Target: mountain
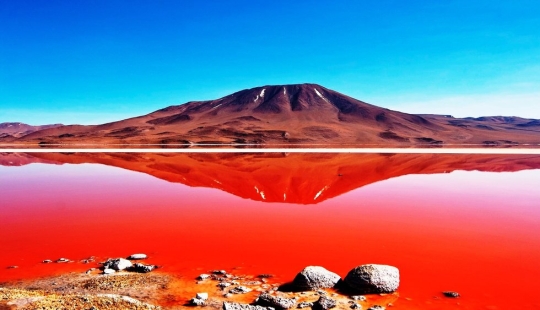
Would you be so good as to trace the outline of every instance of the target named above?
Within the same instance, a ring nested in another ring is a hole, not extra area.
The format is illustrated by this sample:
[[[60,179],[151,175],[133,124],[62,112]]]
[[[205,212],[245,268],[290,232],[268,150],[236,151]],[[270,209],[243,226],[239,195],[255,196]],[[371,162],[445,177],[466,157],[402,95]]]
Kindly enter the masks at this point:
[[[418,115],[399,112],[369,104],[315,84],[296,84],[290,85],[266,86],[243,90],[216,100],[191,102],[162,109],[146,115],[101,125],[85,126],[77,125],[63,126],[41,130],[20,137],[14,142],[37,143],[45,144],[49,143],[146,144],[176,144],[189,145],[193,143],[212,144],[236,143],[241,144],[293,145],[298,144],[350,145],[471,144],[493,145],[540,144],[540,120],[511,117],[456,118],[446,115]]]
[[[0,123],[0,138],[6,139],[15,139],[29,134],[38,131],[45,129],[59,127],[64,125],[58,124],[44,125],[34,126],[23,123],[17,122],[6,122],[4,123]]]
[[[150,175],[169,182],[179,183],[193,187],[215,188],[243,198],[266,202],[276,202],[300,204],[316,204],[370,184],[397,177],[414,174],[434,174],[447,173],[458,170],[472,171],[509,172],[531,169],[540,169],[540,155],[500,155],[478,154],[457,155],[447,154],[394,154],[308,153],[304,154],[294,153],[286,154],[280,153],[105,153],[17,153],[18,161],[12,154],[0,153],[0,165],[12,166],[34,162],[54,164],[99,164],[117,167]]]

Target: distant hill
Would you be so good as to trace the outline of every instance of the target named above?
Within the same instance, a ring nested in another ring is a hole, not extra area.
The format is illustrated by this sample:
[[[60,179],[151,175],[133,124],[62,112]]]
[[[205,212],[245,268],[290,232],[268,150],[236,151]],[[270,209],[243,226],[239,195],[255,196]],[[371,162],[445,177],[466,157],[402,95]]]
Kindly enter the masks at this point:
[[[185,144],[200,143],[207,144],[218,143],[293,145],[297,144],[354,145],[430,145],[453,144],[508,145],[540,143],[540,120],[512,117],[455,118],[449,115],[409,114],[391,110],[369,104],[315,84],[296,84],[292,85],[264,86],[240,91],[217,100],[189,102],[184,104],[165,108],[146,115],[100,125],[87,126],[75,125],[50,128],[19,136],[14,142],[36,143],[114,143]]]
[[[64,125],[60,124],[43,125],[35,126],[29,125],[24,123],[16,122],[7,122],[3,123],[0,123],[0,138],[7,139],[14,139],[19,138],[34,132],[45,129],[58,127]]]

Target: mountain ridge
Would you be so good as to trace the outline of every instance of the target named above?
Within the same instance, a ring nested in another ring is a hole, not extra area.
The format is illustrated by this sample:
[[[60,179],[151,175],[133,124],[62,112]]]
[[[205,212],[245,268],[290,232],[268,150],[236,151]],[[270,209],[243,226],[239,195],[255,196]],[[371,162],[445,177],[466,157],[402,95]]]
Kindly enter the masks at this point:
[[[14,143],[56,144],[89,143],[107,144],[111,143],[130,144],[257,144],[264,145],[281,144],[296,145],[317,143],[331,145],[341,144],[362,145],[411,145],[474,144],[493,145],[540,144],[540,120],[500,116],[488,116],[476,118],[455,118],[448,115],[409,114],[373,105],[316,84],[267,85],[239,91],[215,100],[192,101],[179,105],[169,106],[144,115],[99,125],[72,125],[49,128],[32,132],[23,136],[10,139]]]

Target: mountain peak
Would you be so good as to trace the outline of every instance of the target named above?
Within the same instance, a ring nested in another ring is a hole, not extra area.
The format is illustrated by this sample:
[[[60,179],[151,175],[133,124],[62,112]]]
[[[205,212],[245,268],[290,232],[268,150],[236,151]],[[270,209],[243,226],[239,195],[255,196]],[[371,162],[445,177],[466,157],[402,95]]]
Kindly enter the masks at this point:
[[[495,118],[463,119],[434,115],[419,115],[390,110],[367,103],[314,83],[281,85],[267,85],[242,90],[215,100],[195,101],[169,107],[141,116],[96,126],[64,126],[42,130],[24,136],[17,141],[41,143],[71,143],[85,141],[100,143],[148,143],[189,145],[193,143],[208,144],[230,143],[235,144],[270,144],[293,145],[314,143],[337,146],[350,145],[442,144],[446,143],[495,145],[499,144],[540,143],[540,121],[514,118]],[[12,134],[2,139],[14,139]]]

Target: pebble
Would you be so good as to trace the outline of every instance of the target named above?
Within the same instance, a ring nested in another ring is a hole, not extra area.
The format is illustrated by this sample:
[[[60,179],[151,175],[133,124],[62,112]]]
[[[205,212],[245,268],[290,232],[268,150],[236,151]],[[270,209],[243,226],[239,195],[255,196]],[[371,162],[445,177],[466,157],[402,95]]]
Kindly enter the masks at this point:
[[[197,293],[195,298],[205,300],[207,300],[209,296],[208,293],[204,292],[202,293]]]
[[[103,270],[103,274],[112,274],[116,272],[114,269],[107,268]]]
[[[85,264],[87,264],[95,261],[95,257],[91,256],[93,257],[86,258],[88,259],[83,259],[81,262]]]
[[[313,305],[313,309],[320,310],[328,310],[336,307],[337,304],[335,300],[332,299],[325,296],[321,296]]]
[[[43,260],[42,263],[49,264],[47,263],[52,263],[52,260],[46,259],[47,260]]]
[[[219,284],[218,282],[218,287],[223,288],[225,288],[231,286],[231,284],[226,282],[220,282]]]
[[[349,297],[356,301],[360,300],[361,301],[365,301],[368,299],[364,296],[362,295],[357,295]]]
[[[244,286],[237,286],[229,291],[229,293],[236,294],[244,294],[249,292],[252,291],[252,290]]]
[[[19,267],[17,266],[13,266],[15,265],[11,266],[8,266],[7,269],[15,269]]]
[[[133,254],[126,258],[129,260],[140,260],[147,259],[147,255],[142,253],[137,253],[139,254]]]
[[[197,279],[198,280],[205,280],[210,278],[210,275],[206,274],[202,274],[198,276]]]
[[[58,258],[60,259],[56,260],[56,263],[65,263],[70,261],[69,259],[63,258]]]
[[[96,270],[96,268],[91,268],[85,272],[87,273],[85,274],[89,274]]]
[[[460,297],[460,294],[458,292],[452,291],[444,291],[443,294],[445,297],[452,298],[456,298]]]
[[[313,307],[313,303],[311,302],[302,302],[298,304],[297,307],[298,308],[304,308],[311,307],[309,308]]]
[[[192,298],[190,301],[191,304],[197,306],[204,306],[206,303],[206,301],[201,299],[196,298]]]

